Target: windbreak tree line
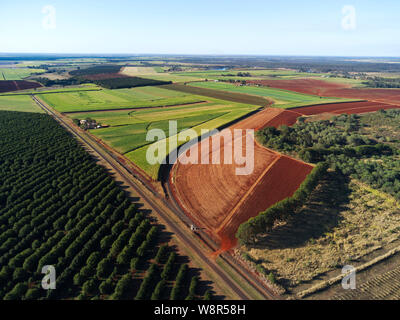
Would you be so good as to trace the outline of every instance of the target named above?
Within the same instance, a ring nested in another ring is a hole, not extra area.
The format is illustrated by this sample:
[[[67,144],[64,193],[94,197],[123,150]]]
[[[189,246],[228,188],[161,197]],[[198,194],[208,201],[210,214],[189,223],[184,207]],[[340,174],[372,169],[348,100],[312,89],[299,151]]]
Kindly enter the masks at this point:
[[[172,247],[161,243],[159,227],[149,220],[116,184],[103,167],[99,166],[83,148],[61,127],[49,115],[0,111],[0,237],[0,299],[20,299],[169,299],[202,298],[198,288],[193,289],[194,271],[183,276],[178,272],[182,258],[175,253]],[[41,272],[44,265],[53,265],[56,271],[56,290],[42,290],[41,282],[44,276]]]

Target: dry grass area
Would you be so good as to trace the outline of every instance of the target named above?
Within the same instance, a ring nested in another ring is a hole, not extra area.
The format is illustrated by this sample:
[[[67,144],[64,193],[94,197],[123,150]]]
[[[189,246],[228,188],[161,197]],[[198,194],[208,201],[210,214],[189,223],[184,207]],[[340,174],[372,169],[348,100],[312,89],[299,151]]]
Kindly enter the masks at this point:
[[[360,183],[356,180],[348,181],[344,177],[340,177],[331,172],[330,175],[312,195],[306,206],[287,223],[278,226],[255,246],[251,248],[243,248],[257,263],[262,265],[266,270],[274,272],[279,282],[286,288],[292,288],[302,283],[318,279],[325,274],[331,271],[337,270],[347,264],[357,265],[357,261],[378,249],[382,249],[399,238],[400,230],[400,204],[390,196]]]

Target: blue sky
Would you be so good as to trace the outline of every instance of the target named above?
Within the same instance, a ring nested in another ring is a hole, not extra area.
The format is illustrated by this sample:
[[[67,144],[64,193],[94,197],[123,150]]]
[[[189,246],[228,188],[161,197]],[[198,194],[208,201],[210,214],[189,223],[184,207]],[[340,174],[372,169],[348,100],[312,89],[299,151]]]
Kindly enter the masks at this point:
[[[55,53],[141,53],[182,54],[249,54],[272,55],[316,55],[339,56],[400,56],[400,0],[344,0],[302,1],[282,0],[278,1],[264,0],[155,0],[127,1],[117,0],[43,1],[1,0],[0,5],[0,52]],[[342,9],[346,5],[351,5],[356,9],[356,24],[354,29],[345,30],[342,25],[343,18]],[[47,5],[53,6],[56,12],[55,28],[45,28],[42,23],[46,15],[42,13],[42,8]]]

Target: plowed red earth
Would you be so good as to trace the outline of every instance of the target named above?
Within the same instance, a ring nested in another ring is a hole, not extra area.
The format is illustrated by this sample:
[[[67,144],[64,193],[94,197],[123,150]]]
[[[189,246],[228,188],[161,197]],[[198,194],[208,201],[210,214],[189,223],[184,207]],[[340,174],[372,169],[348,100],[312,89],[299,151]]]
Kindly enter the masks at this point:
[[[236,243],[235,233],[241,224],[282,199],[292,195],[312,169],[311,165],[296,160],[260,146],[253,141],[254,147],[254,170],[252,174],[245,176],[236,175],[235,170],[238,166],[231,164],[201,164],[183,164],[178,161],[173,168],[170,180],[171,189],[175,198],[186,213],[199,226],[205,228],[210,235],[220,242],[221,250],[227,250],[233,247]],[[310,94],[314,94],[322,96],[352,98],[367,100],[373,98],[374,101],[368,101],[317,105],[286,110],[274,108],[268,108],[232,126],[226,130],[239,129],[251,129],[258,130],[268,126],[278,127],[282,125],[292,126],[300,116],[308,116],[321,114],[360,113],[376,111],[381,109],[400,108],[400,90],[368,89],[353,89],[346,85],[311,79],[301,79],[299,80],[270,80],[254,81],[254,83]],[[225,144],[221,142],[221,147],[215,147],[222,161],[225,150],[231,147],[231,143]],[[207,158],[211,163],[211,155],[212,147],[209,142],[209,152],[200,152],[199,161],[203,158]],[[189,149],[187,155],[198,151],[202,147],[198,144]]]
[[[288,157],[284,157],[273,151],[265,148],[252,141],[254,148],[254,169],[251,175],[237,175],[235,170],[238,166],[234,164],[224,164],[224,151],[232,146],[232,140],[226,143],[221,142],[221,147],[213,145],[208,141],[209,152],[197,152],[202,149],[201,144],[196,144],[187,151],[185,155],[198,154],[198,161],[206,159],[211,162],[211,154],[213,150],[220,155],[221,164],[183,164],[178,161],[173,168],[173,179],[170,184],[176,199],[184,210],[198,226],[206,228],[216,240],[221,241],[221,248],[228,249],[235,244],[235,233],[240,224],[277,202],[294,193],[305,177],[311,171],[312,166]],[[268,108],[255,115],[236,124],[227,129],[231,134],[233,129],[259,129],[270,125],[275,126],[285,123],[292,123],[299,114],[274,108]],[[242,143],[243,149],[239,151],[245,153],[243,138]]]
[[[360,88],[352,88],[350,84],[334,83],[322,80],[310,79],[296,79],[292,80],[264,80],[248,81],[248,83],[256,84],[303,93],[316,95],[326,97],[337,97],[353,99],[360,99],[377,101],[392,104],[400,104],[400,89],[382,89]]]
[[[39,83],[21,80],[3,80],[1,81],[0,82],[0,93],[15,91],[22,90],[31,89],[41,87]]]

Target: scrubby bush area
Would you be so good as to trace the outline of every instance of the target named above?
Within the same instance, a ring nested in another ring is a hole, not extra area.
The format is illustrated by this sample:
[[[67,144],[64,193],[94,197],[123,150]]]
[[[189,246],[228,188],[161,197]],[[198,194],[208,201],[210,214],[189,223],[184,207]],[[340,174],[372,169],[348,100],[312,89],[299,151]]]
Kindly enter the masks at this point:
[[[307,162],[317,163],[321,161],[327,161],[332,169],[339,170],[343,173],[384,191],[400,199],[400,165],[397,157],[400,153],[397,147],[399,142],[397,136],[389,132],[397,132],[400,120],[400,110],[384,110],[366,115],[342,115],[335,117],[330,120],[310,122],[301,122],[291,127],[282,126],[278,129],[272,128],[267,128],[258,132],[258,138],[260,142],[269,147],[298,157]],[[379,130],[380,126],[391,126],[384,133]]]
[[[128,88],[146,86],[152,86],[170,84],[173,82],[169,81],[163,81],[157,80],[147,79],[136,77],[124,77],[120,78],[114,78],[97,80],[93,80],[93,84],[94,83],[105,88],[112,89]]]

